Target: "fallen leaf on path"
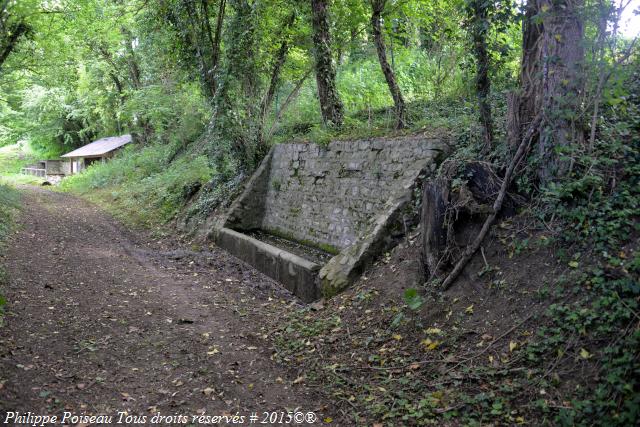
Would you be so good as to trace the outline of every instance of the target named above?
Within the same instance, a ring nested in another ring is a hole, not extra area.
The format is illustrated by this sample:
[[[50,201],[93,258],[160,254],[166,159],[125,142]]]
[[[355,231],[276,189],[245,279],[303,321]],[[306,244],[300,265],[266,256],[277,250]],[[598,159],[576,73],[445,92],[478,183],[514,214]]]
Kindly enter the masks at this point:
[[[441,343],[438,341],[430,340],[432,339],[429,338],[422,340],[421,343],[425,348],[428,351],[436,349]]]

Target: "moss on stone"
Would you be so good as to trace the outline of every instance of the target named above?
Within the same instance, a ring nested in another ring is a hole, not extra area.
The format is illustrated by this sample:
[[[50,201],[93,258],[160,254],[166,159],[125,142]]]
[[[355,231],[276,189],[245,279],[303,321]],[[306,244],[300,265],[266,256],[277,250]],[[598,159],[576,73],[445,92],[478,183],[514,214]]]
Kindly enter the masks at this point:
[[[314,248],[319,249],[325,252],[333,255],[337,255],[340,251],[340,249],[334,246],[328,244],[316,242],[310,240],[297,238],[290,233],[281,230],[275,229],[265,229],[264,231],[275,236],[297,243]]]

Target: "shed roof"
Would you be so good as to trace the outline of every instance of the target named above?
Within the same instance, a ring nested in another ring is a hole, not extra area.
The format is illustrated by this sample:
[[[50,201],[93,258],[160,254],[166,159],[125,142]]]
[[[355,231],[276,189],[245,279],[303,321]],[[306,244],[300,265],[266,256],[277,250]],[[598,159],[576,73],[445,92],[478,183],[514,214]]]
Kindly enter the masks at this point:
[[[76,157],[99,156],[105,154],[123,146],[132,141],[132,138],[130,134],[119,136],[102,138],[68,153],[61,156],[62,157]]]

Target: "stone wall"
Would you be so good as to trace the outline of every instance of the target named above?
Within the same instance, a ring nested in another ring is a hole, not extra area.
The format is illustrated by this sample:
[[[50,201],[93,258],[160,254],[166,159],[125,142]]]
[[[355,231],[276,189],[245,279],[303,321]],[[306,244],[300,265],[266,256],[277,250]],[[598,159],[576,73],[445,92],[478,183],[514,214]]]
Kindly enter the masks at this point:
[[[447,153],[448,147],[443,141],[417,136],[406,136],[393,139],[376,139],[360,141],[336,141],[324,147],[312,144],[283,144],[273,147],[247,183],[242,193],[231,205],[227,213],[217,218],[208,234],[220,246],[280,282],[307,303],[321,297],[331,297],[348,286],[382,253],[395,245],[405,230],[407,217],[413,212],[411,206],[421,172],[432,173]],[[328,262],[319,264],[242,233],[256,228],[336,254]]]
[[[70,162],[65,160],[46,160],[46,171],[47,175],[69,175],[71,171]]]
[[[417,175],[441,152],[441,142],[418,136],[390,139],[377,139],[358,141],[334,141],[325,148],[314,144],[282,144],[274,147],[269,169],[262,179],[267,178],[260,228],[269,232],[330,249],[341,250],[353,244],[367,228],[371,219],[384,208],[386,202],[397,192],[416,180]]]

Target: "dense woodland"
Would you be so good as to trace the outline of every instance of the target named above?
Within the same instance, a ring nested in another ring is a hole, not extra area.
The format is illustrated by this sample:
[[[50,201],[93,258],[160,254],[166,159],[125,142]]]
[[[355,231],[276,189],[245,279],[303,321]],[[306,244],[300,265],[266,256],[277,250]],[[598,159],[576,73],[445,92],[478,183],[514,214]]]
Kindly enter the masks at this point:
[[[87,196],[133,224],[161,228],[174,219],[188,228],[227,203],[273,145],[295,141],[324,144],[332,140],[421,133],[448,141],[453,153],[438,172],[459,212],[472,210],[468,197],[469,165],[484,165],[494,182],[475,243],[453,254],[445,268],[427,265],[425,284],[400,295],[402,309],[380,315],[397,341],[425,330],[419,313],[438,303],[486,237],[498,241],[490,232],[505,204],[518,211],[518,231],[508,236],[511,257],[535,247],[551,248],[569,270],[538,289],[535,297],[548,302],[527,346],[510,340],[508,353],[520,351],[517,361],[478,367],[466,351],[451,363],[445,354],[428,374],[396,354],[387,361],[398,369],[411,368],[397,379],[382,361],[367,381],[347,369],[313,367],[317,382],[332,381],[328,393],[352,416],[351,423],[395,420],[395,425],[446,421],[455,424],[497,424],[632,425],[638,422],[640,402],[640,368],[638,212],[640,205],[640,65],[637,4],[627,0],[309,0],[0,0],[0,145],[27,153],[6,166],[14,174],[21,163],[36,158],[53,158],[101,137],[131,133],[136,141],[114,160],[64,180],[62,189]],[[315,318],[295,315],[279,337],[285,363],[303,359],[304,346],[281,343],[304,342],[335,329],[331,315]],[[417,339],[430,353],[456,334],[457,322],[449,337]],[[434,377],[458,368],[458,377],[434,386]],[[357,304],[365,304],[372,294],[366,294]]]

